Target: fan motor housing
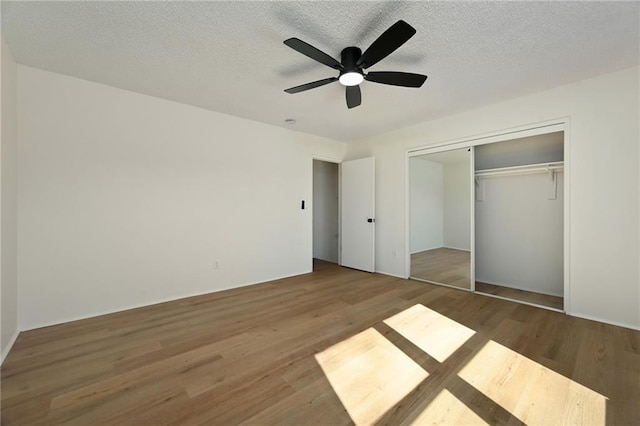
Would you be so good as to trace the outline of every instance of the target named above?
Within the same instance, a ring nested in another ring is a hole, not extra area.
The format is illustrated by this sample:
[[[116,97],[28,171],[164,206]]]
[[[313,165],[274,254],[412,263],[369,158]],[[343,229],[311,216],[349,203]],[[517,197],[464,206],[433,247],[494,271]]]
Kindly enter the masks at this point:
[[[362,52],[358,47],[348,47],[343,49],[341,53],[341,62],[344,67],[345,68],[341,71],[341,75],[348,72],[357,72],[361,74],[363,73],[361,68],[357,65],[357,61],[361,58]]]

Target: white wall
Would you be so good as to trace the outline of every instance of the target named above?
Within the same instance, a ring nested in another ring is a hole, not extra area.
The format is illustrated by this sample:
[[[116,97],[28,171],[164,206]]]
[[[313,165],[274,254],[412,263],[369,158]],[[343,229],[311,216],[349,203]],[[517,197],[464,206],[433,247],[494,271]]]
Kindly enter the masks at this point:
[[[471,208],[470,161],[446,164],[444,168],[444,226],[443,230],[444,246],[450,248],[461,250],[470,251]]]
[[[557,175],[557,198],[548,200],[550,181],[548,174],[506,175],[482,179],[484,187],[484,200],[475,202],[476,256],[476,281],[563,297],[563,232],[564,176],[560,171]]]
[[[313,160],[313,257],[317,259],[324,260],[329,262],[338,263],[338,244],[339,220],[338,216],[339,206],[339,183],[338,164],[324,161]]]
[[[1,308],[1,337],[0,341],[1,361],[3,361],[18,334],[18,324],[17,237],[17,108],[16,99],[17,77],[17,67],[10,51],[2,39],[1,44],[1,105],[0,110],[1,120],[1,128],[0,135],[1,139],[0,156],[1,162],[0,211],[1,225],[0,232],[1,238],[0,253],[1,261],[0,272],[1,286],[0,290]]]
[[[443,247],[443,210],[444,206],[443,191],[443,164],[426,160],[422,158],[415,157],[410,159],[410,174],[409,181],[410,188],[411,254],[423,251]]]
[[[565,172],[565,182],[570,190],[569,211],[570,222],[569,259],[570,291],[568,313],[640,329],[639,215],[639,132],[640,101],[639,67],[634,67],[523,97],[431,121],[397,131],[372,137],[349,146],[348,158],[376,156],[376,216],[376,266],[380,272],[406,276],[405,223],[405,158],[407,149],[480,135],[564,117],[569,117],[567,133],[568,144],[565,160],[570,162],[570,171]]]
[[[345,144],[296,132],[19,65],[18,70],[18,127],[19,131],[18,172],[18,218],[19,323],[21,330],[178,298],[312,271],[312,222],[310,209],[301,210],[300,203],[312,197],[312,157],[343,158]],[[219,261],[219,269],[214,269],[214,260]]]

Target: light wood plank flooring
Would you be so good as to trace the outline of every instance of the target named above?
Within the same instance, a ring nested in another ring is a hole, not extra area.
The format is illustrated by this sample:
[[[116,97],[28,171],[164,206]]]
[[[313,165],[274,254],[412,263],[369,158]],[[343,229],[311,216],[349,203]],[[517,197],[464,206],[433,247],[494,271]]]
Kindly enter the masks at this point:
[[[471,280],[470,275],[471,270],[470,265],[470,252],[447,248],[439,248],[415,253],[411,255],[411,276],[417,278],[467,289],[470,289]]]
[[[45,425],[320,424],[470,424],[638,424],[640,392],[640,332],[576,318],[559,313],[435,285],[362,272],[318,262],[313,273],[267,283],[180,300],[22,333],[1,369],[2,425]]]

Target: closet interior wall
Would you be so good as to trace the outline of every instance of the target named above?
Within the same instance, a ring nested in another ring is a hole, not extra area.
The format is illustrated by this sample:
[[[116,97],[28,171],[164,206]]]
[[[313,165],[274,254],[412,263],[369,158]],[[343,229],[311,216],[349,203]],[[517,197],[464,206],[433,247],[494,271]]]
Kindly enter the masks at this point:
[[[339,263],[339,177],[338,164],[330,162],[313,159],[313,194],[312,205],[313,227],[313,258],[333,263]]]

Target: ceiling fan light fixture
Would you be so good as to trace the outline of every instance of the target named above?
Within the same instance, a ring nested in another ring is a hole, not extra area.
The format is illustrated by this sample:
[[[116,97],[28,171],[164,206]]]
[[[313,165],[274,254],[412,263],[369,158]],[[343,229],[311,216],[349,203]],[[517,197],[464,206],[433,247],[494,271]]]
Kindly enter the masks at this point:
[[[360,84],[364,80],[364,76],[360,73],[356,71],[349,71],[351,72],[346,72],[340,75],[339,80],[340,83],[345,86],[356,86]]]
[[[426,79],[427,75],[393,71],[371,71],[366,73],[362,70],[366,70],[388,56],[410,39],[417,32],[414,28],[403,20],[399,20],[379,36],[364,53],[358,47],[352,46],[345,47],[341,52],[341,62],[313,46],[295,37],[285,40],[284,44],[304,55],[339,72],[339,76],[330,77],[285,89],[285,93],[294,94],[320,87],[338,81],[345,87],[346,102],[349,109],[361,105],[361,90],[359,86],[365,79],[370,82],[395,86],[418,88],[422,86]]]

